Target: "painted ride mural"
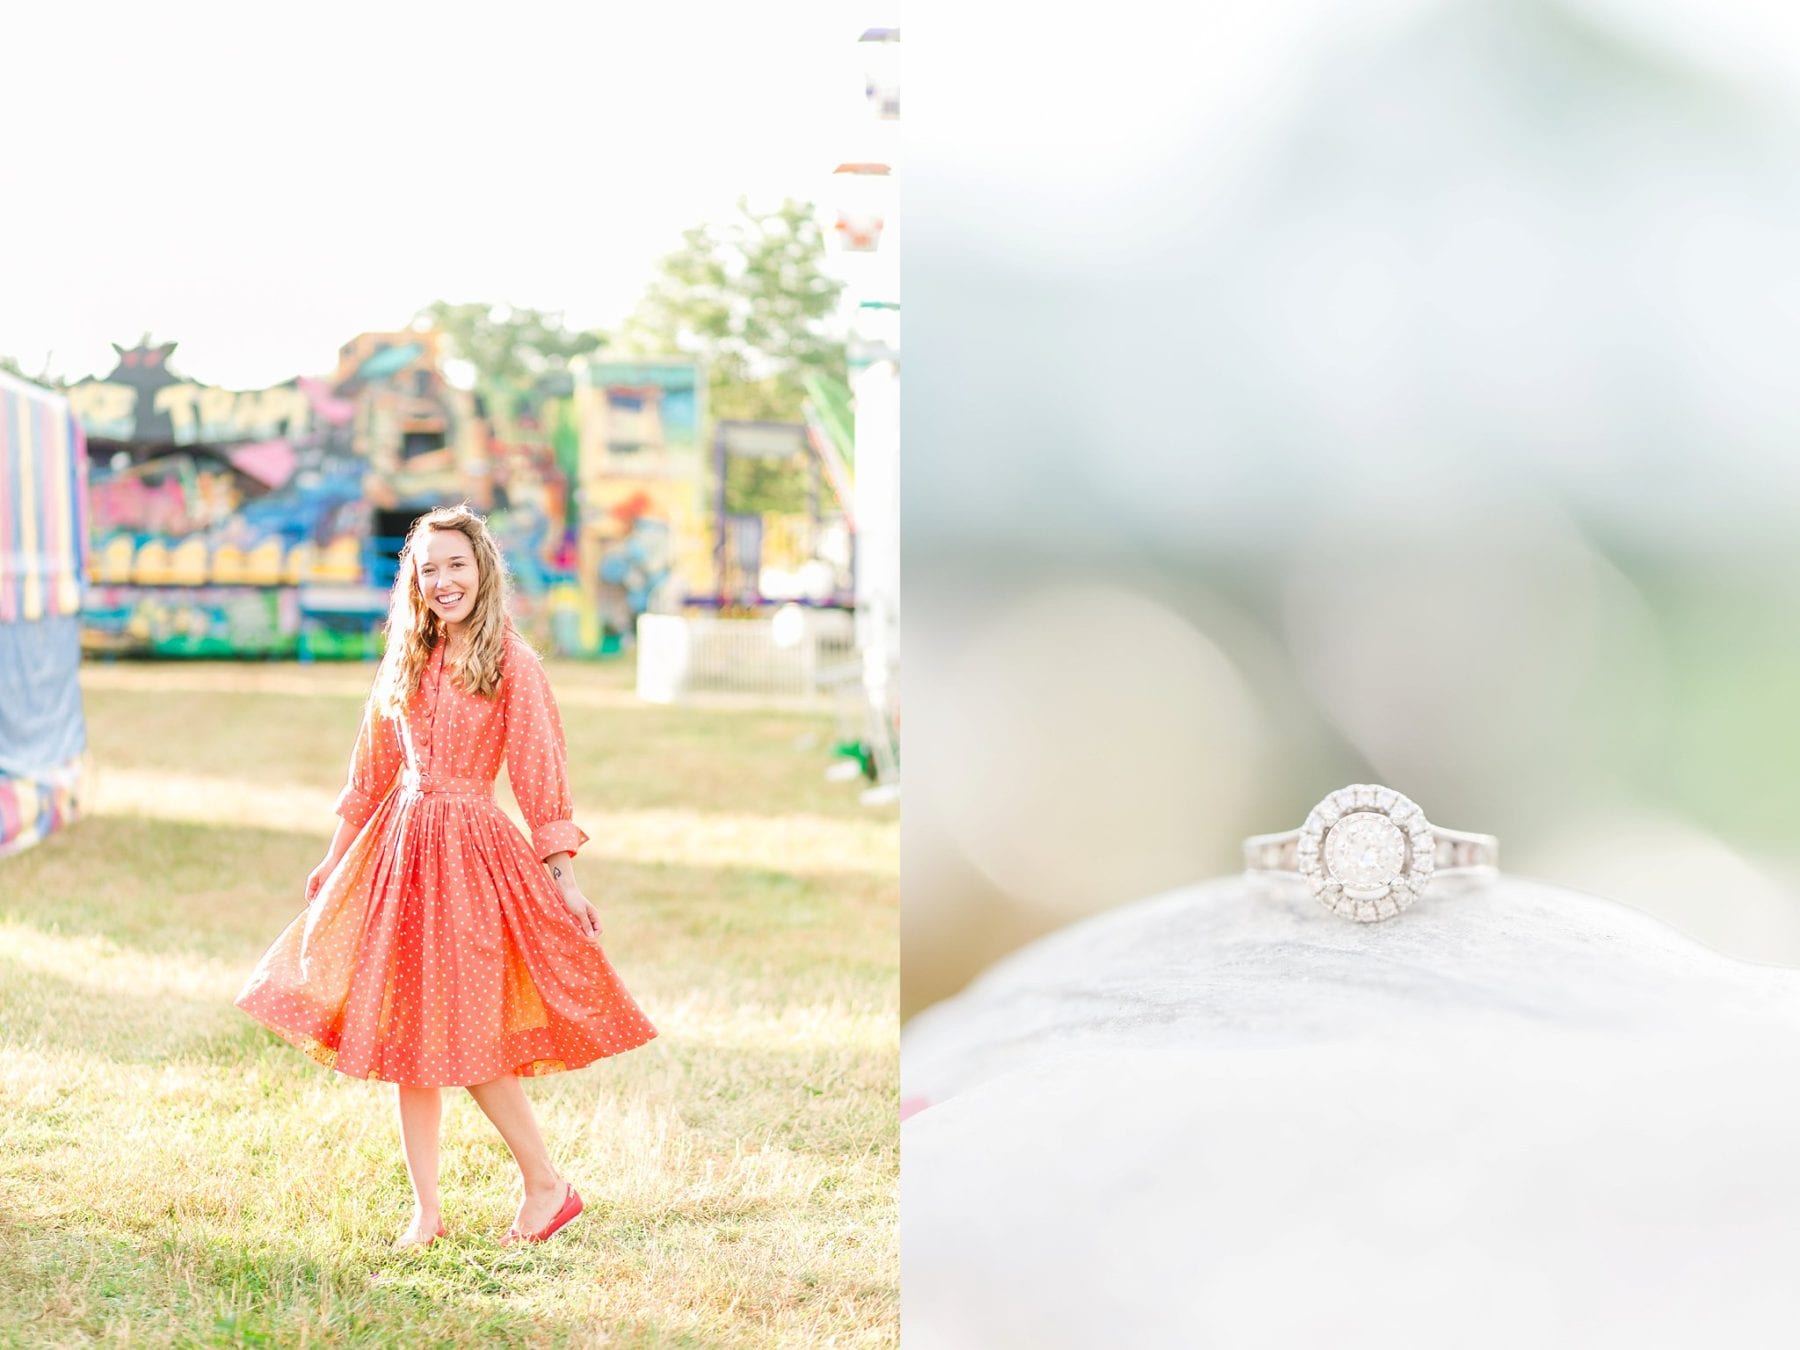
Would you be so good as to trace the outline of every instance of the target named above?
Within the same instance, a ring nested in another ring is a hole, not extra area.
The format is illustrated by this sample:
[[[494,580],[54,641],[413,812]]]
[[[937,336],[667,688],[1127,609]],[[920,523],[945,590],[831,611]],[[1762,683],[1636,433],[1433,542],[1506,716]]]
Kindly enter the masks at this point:
[[[91,496],[89,594],[83,618],[83,649],[178,656],[373,657],[399,544],[413,517],[437,505],[465,500],[487,516],[514,569],[516,622],[546,650],[601,656],[629,643],[637,615],[653,608],[674,612],[710,589],[703,458],[699,450],[701,372],[692,360],[592,364],[508,399],[504,416],[492,416],[482,395],[453,387],[442,374],[440,334],[410,331],[362,333],[340,348],[335,371],[262,390],[223,390],[186,380],[169,367],[175,343],[119,348],[114,371],[70,385],[66,398],[86,434]]]

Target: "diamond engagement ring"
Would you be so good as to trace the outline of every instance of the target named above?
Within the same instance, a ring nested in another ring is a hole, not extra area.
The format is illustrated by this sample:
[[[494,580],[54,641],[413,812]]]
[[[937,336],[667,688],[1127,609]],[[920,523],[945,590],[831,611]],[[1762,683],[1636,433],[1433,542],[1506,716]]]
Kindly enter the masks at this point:
[[[1312,809],[1300,829],[1248,838],[1244,844],[1246,870],[1251,873],[1285,873],[1303,876],[1322,905],[1344,917],[1367,923],[1390,918],[1411,905],[1435,876],[1490,877],[1497,873],[1498,840],[1493,836],[1443,829],[1430,824],[1416,804],[1398,792],[1378,785],[1357,784],[1334,791]]]

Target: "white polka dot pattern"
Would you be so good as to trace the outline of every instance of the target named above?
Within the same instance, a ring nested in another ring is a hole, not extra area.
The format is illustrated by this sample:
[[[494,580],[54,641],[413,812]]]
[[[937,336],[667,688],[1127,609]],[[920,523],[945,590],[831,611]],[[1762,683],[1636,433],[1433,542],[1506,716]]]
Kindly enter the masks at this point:
[[[542,861],[560,851],[576,852],[590,837],[573,823],[562,724],[542,663],[522,637],[509,629],[500,690],[493,699],[465,693],[445,674],[440,644],[404,717],[397,723],[365,711],[337,812],[360,831],[309,907],[269,947],[236,999],[236,1005],[317,1060],[352,1076],[427,1086],[475,1085],[505,1075],[532,1076],[572,1069],[641,1045],[657,1035],[604,956],[568,909]],[[493,799],[493,783],[502,761],[533,837],[526,839]]]

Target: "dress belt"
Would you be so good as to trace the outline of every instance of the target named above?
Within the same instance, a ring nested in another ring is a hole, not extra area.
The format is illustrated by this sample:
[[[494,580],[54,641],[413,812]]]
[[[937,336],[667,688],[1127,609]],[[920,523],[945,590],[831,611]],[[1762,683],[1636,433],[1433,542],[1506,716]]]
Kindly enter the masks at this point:
[[[404,791],[417,795],[442,795],[492,797],[494,781],[476,776],[458,777],[420,774],[412,769],[404,769],[400,776],[400,785]]]

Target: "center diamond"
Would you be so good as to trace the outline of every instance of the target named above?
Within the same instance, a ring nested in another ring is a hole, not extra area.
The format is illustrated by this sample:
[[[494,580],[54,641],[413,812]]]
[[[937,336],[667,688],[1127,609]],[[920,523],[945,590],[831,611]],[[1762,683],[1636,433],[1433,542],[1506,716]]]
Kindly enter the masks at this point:
[[[1331,877],[1342,885],[1361,889],[1388,886],[1402,874],[1405,861],[1405,835],[1388,817],[1378,812],[1358,811],[1346,816],[1332,826],[1325,841],[1324,860]]]

